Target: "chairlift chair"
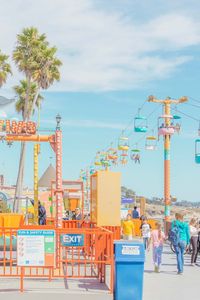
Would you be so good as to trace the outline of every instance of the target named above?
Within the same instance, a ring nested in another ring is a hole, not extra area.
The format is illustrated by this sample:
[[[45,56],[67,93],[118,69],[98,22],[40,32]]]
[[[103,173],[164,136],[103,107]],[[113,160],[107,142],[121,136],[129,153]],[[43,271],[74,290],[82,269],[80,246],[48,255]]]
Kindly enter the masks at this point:
[[[200,164],[200,139],[196,139],[195,142],[195,162],[198,164]]]
[[[174,126],[172,124],[173,116],[169,115],[165,115],[167,114],[160,116],[158,119],[158,136],[163,135],[161,136],[169,135],[173,135],[175,132]],[[165,121],[166,119],[170,119],[170,123],[169,126],[167,126],[165,125]]]
[[[119,139],[118,144],[118,150],[123,151],[128,151],[129,149],[129,138],[125,136],[121,136]]]
[[[120,156],[120,162],[123,166],[127,164],[128,162],[128,161],[127,157],[123,156]]]
[[[179,134],[181,127],[181,117],[178,115],[173,115],[173,119],[176,123],[174,126],[175,131]]]
[[[118,157],[117,149],[111,148],[109,148],[107,152],[107,153],[108,161],[109,159],[112,163],[116,161],[117,161]]]
[[[138,161],[138,157],[140,162],[140,151],[137,147],[133,149],[132,148],[130,156],[131,160],[136,161],[134,162]]]
[[[135,117],[134,120],[134,131],[138,133],[143,133],[147,132],[148,128],[147,123],[147,118],[143,116],[139,115]]]
[[[157,149],[157,139],[156,137],[152,135],[153,136],[148,136],[146,137],[145,148],[147,150],[153,151]]]

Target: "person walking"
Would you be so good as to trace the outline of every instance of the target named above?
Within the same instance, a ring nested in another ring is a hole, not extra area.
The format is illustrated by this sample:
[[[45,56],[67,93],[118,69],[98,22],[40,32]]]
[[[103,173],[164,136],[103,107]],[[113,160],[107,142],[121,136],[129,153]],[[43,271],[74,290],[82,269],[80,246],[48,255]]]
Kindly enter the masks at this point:
[[[42,205],[40,201],[38,201],[38,221],[39,225],[46,225],[46,218],[47,218],[46,214],[46,210],[44,206]],[[34,200],[32,199],[30,199],[31,204],[34,206]]]
[[[123,221],[122,227],[123,239],[126,240],[132,240],[134,235],[134,225],[131,219],[131,214],[128,214],[125,221]]]
[[[199,229],[197,228],[197,224],[195,219],[193,218],[192,218],[189,225],[191,239],[190,240],[192,247],[191,264],[193,266],[195,265],[197,261],[198,249],[198,239]]]
[[[149,241],[151,236],[151,226],[148,224],[146,216],[142,221],[142,224],[140,228],[142,237],[143,239],[145,251],[147,249],[149,245]]]
[[[40,201],[38,203],[38,213],[39,221],[39,225],[46,225],[46,210],[44,206],[42,205]]]
[[[156,229],[152,230],[151,235],[150,242],[149,240],[148,250],[149,250],[151,242],[152,242],[153,250],[153,256],[154,270],[157,274],[158,273],[160,272],[160,268],[162,261],[163,246],[165,239],[165,235],[163,231],[162,232],[162,227],[160,223],[156,223]]]
[[[83,217],[81,211],[81,209],[77,207],[75,210],[74,220],[75,219],[77,221],[83,221]],[[76,222],[77,224],[76,223],[77,228],[81,228],[82,222]]]
[[[185,250],[189,247],[190,241],[190,234],[189,227],[187,223],[183,221],[183,215],[179,213],[176,213],[175,215],[175,219],[172,223],[171,228],[169,235],[171,236],[170,239],[171,240],[175,250],[177,261],[177,270],[179,271],[176,273],[180,275],[183,274],[184,262],[184,254]]]
[[[75,220],[82,220],[82,218],[81,209],[77,207],[75,210]]]
[[[137,209],[137,206],[134,206],[134,210],[132,212],[132,218],[135,219],[139,219],[139,213]]]

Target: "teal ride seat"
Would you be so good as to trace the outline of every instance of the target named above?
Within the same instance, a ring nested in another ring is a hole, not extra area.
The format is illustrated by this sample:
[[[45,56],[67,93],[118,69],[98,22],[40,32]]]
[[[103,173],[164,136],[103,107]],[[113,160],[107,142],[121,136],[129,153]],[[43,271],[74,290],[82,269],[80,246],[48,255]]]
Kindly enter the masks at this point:
[[[176,120],[181,120],[181,117],[177,115],[173,115],[173,119]]]
[[[134,131],[138,133],[143,133],[147,132],[148,128],[147,125],[147,121],[146,117],[141,116],[137,116],[136,118],[135,116],[134,123]]]
[[[196,139],[195,142],[195,162],[198,164],[200,164],[200,139]]]
[[[200,154],[196,154],[198,155],[195,155],[195,162],[198,164],[200,164]]]

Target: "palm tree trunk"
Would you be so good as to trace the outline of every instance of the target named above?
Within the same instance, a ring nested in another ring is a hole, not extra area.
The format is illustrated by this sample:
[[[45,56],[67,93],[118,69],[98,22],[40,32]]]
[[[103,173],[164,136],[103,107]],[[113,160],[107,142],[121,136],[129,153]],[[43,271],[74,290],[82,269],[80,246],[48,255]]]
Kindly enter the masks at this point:
[[[26,147],[26,143],[22,141],[21,146],[20,159],[18,173],[17,177],[15,193],[13,207],[13,212],[18,213],[22,212],[21,211],[21,199],[23,192],[24,173],[25,161]],[[29,117],[28,106],[29,108],[29,97],[30,91],[31,79],[29,75],[27,78],[27,89],[25,101],[25,105],[23,115],[23,119],[24,121],[28,121]]]
[[[31,79],[29,75],[27,78],[27,88],[25,100],[24,111],[23,116],[23,120],[25,121],[29,121],[27,120],[28,118],[29,102],[30,89],[31,83]]]
[[[34,97],[33,101],[32,106],[28,115],[28,119],[30,119],[33,114],[35,106],[36,106],[37,101],[39,94],[39,88],[38,88]]]
[[[23,189],[24,173],[25,161],[26,147],[26,143],[24,142],[21,143],[21,148],[20,159],[18,173],[16,185],[15,194],[14,202],[13,207],[13,212],[18,213],[22,212],[21,211],[21,198],[23,193]]]

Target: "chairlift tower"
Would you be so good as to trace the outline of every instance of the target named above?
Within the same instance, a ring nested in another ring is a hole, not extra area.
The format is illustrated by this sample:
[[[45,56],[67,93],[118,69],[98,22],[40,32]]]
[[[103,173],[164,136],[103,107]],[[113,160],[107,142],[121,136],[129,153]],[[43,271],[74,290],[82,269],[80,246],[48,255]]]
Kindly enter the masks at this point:
[[[165,217],[165,221],[170,221],[170,208],[171,203],[170,182],[170,142],[171,136],[175,133],[175,129],[172,125],[171,122],[173,118],[171,115],[171,105],[177,105],[188,101],[188,98],[184,96],[178,99],[170,99],[172,98],[168,97],[165,99],[157,99],[153,96],[149,96],[148,98],[148,102],[152,102],[156,103],[161,104],[163,105],[164,111],[163,110],[164,115],[162,116],[163,120],[164,128],[162,128],[162,133],[164,141],[164,195],[165,213],[164,211]]]

